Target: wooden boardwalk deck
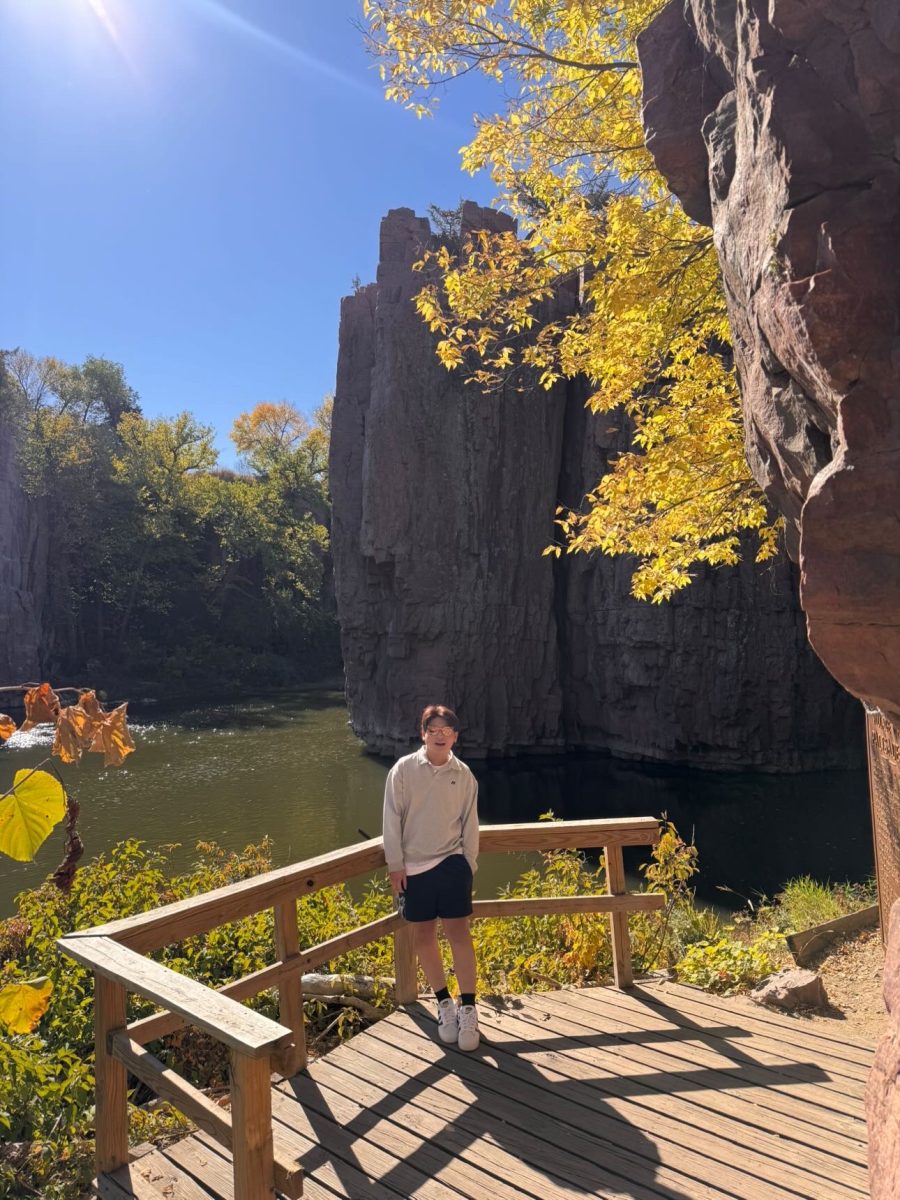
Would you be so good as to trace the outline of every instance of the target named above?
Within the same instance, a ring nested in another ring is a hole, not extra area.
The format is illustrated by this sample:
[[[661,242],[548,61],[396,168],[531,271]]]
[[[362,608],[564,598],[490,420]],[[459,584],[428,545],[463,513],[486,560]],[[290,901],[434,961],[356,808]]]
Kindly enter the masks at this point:
[[[725,1001],[673,984],[642,984],[627,994],[608,987],[510,998],[501,1008],[481,1003],[483,1046],[471,1056],[439,1045],[430,1006],[416,1005],[400,1011],[312,1064],[306,1073],[273,1084],[273,1107],[279,1138],[305,1166],[304,1195],[312,1200],[461,1200],[556,1200],[589,1196],[623,1200],[857,1200],[868,1196],[863,1095],[873,1047],[844,1036],[837,1020],[825,1027],[770,1013],[744,1001]],[[233,1200],[229,1154],[199,1133],[101,1179],[101,1195],[142,1200]]]

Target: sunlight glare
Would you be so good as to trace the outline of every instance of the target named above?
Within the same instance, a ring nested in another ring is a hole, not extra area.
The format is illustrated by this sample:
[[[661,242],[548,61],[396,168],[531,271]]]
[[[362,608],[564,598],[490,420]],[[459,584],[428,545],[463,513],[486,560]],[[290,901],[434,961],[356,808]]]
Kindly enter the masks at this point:
[[[362,81],[326,62],[309,54],[287,41],[269,32],[260,26],[236,13],[219,0],[185,0],[189,7],[227,28],[286,56],[317,73],[339,82],[345,86],[372,95],[374,90]]]

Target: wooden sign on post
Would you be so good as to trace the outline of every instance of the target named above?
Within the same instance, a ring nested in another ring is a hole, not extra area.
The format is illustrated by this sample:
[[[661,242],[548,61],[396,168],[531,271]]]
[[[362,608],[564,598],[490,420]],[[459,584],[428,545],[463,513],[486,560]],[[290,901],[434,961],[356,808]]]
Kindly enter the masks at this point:
[[[886,936],[890,911],[895,900],[900,899],[900,724],[876,710],[866,708],[866,730],[874,847],[882,937]]]

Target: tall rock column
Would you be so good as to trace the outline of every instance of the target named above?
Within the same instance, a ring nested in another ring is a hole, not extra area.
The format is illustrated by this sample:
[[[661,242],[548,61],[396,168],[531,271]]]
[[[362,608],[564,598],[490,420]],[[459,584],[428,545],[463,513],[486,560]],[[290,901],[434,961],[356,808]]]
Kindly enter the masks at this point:
[[[408,209],[396,209],[383,220],[377,283],[343,301],[331,455],[335,573],[349,709],[354,729],[376,752],[393,753],[408,747],[424,704],[443,701],[457,708],[465,722],[466,753],[504,752],[516,748],[557,748],[562,742],[556,617],[552,566],[540,553],[550,539],[560,459],[565,391],[521,394],[512,389],[488,398],[466,389],[436,361],[433,340],[411,303],[423,280],[410,268],[431,240],[429,224]]]
[[[691,589],[666,606],[647,605],[630,597],[631,562],[598,556],[544,557],[557,504],[577,507],[628,439],[609,414],[588,414],[581,382],[486,396],[438,363],[434,341],[410,302],[422,279],[410,266],[430,240],[428,222],[401,208],[383,220],[378,281],[343,302],[330,464],[337,599],[351,724],[372,750],[390,754],[408,748],[423,704],[442,699],[460,710],[467,755],[549,751],[571,746],[682,764],[790,770],[859,764],[862,746],[859,707],[833,683],[806,644],[792,567],[786,560],[730,571],[700,571]],[[470,224],[511,225],[501,214],[467,205],[463,215]],[[564,290],[555,303],[565,308],[576,298]]]

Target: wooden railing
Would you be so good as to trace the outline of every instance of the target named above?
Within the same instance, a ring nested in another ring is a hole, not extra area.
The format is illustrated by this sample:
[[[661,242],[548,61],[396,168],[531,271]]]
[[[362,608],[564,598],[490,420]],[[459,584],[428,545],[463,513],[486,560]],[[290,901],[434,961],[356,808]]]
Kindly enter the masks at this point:
[[[288,1077],[306,1067],[302,974],[377,938],[394,935],[395,1003],[411,1003],[417,998],[417,968],[410,927],[395,913],[307,949],[299,945],[297,900],[327,886],[385,867],[382,840],[377,838],[131,917],[67,935],[59,941],[60,949],[95,973],[96,1100],[96,1156],[98,1177],[128,1162],[127,1076],[130,1072],[233,1153],[235,1200],[270,1200],[275,1188],[293,1198],[302,1195],[302,1171],[288,1129],[273,1136],[270,1083],[272,1069]],[[474,902],[474,918],[603,911],[610,914],[614,980],[619,989],[632,985],[628,913],[662,908],[662,893],[626,893],[622,850],[625,845],[654,845],[659,839],[659,824],[653,817],[622,820],[551,822],[481,827],[480,852],[514,852],[603,847],[608,891],[605,895],[483,900]],[[147,958],[145,954],[268,908],[275,910],[275,963],[215,991]],[[221,1109],[143,1047],[187,1025],[199,1028],[229,1048],[231,1081],[231,1111]],[[238,1003],[270,988],[278,988],[280,1022],[273,1021]],[[130,991],[158,1003],[163,1012],[126,1024],[126,1000]]]

